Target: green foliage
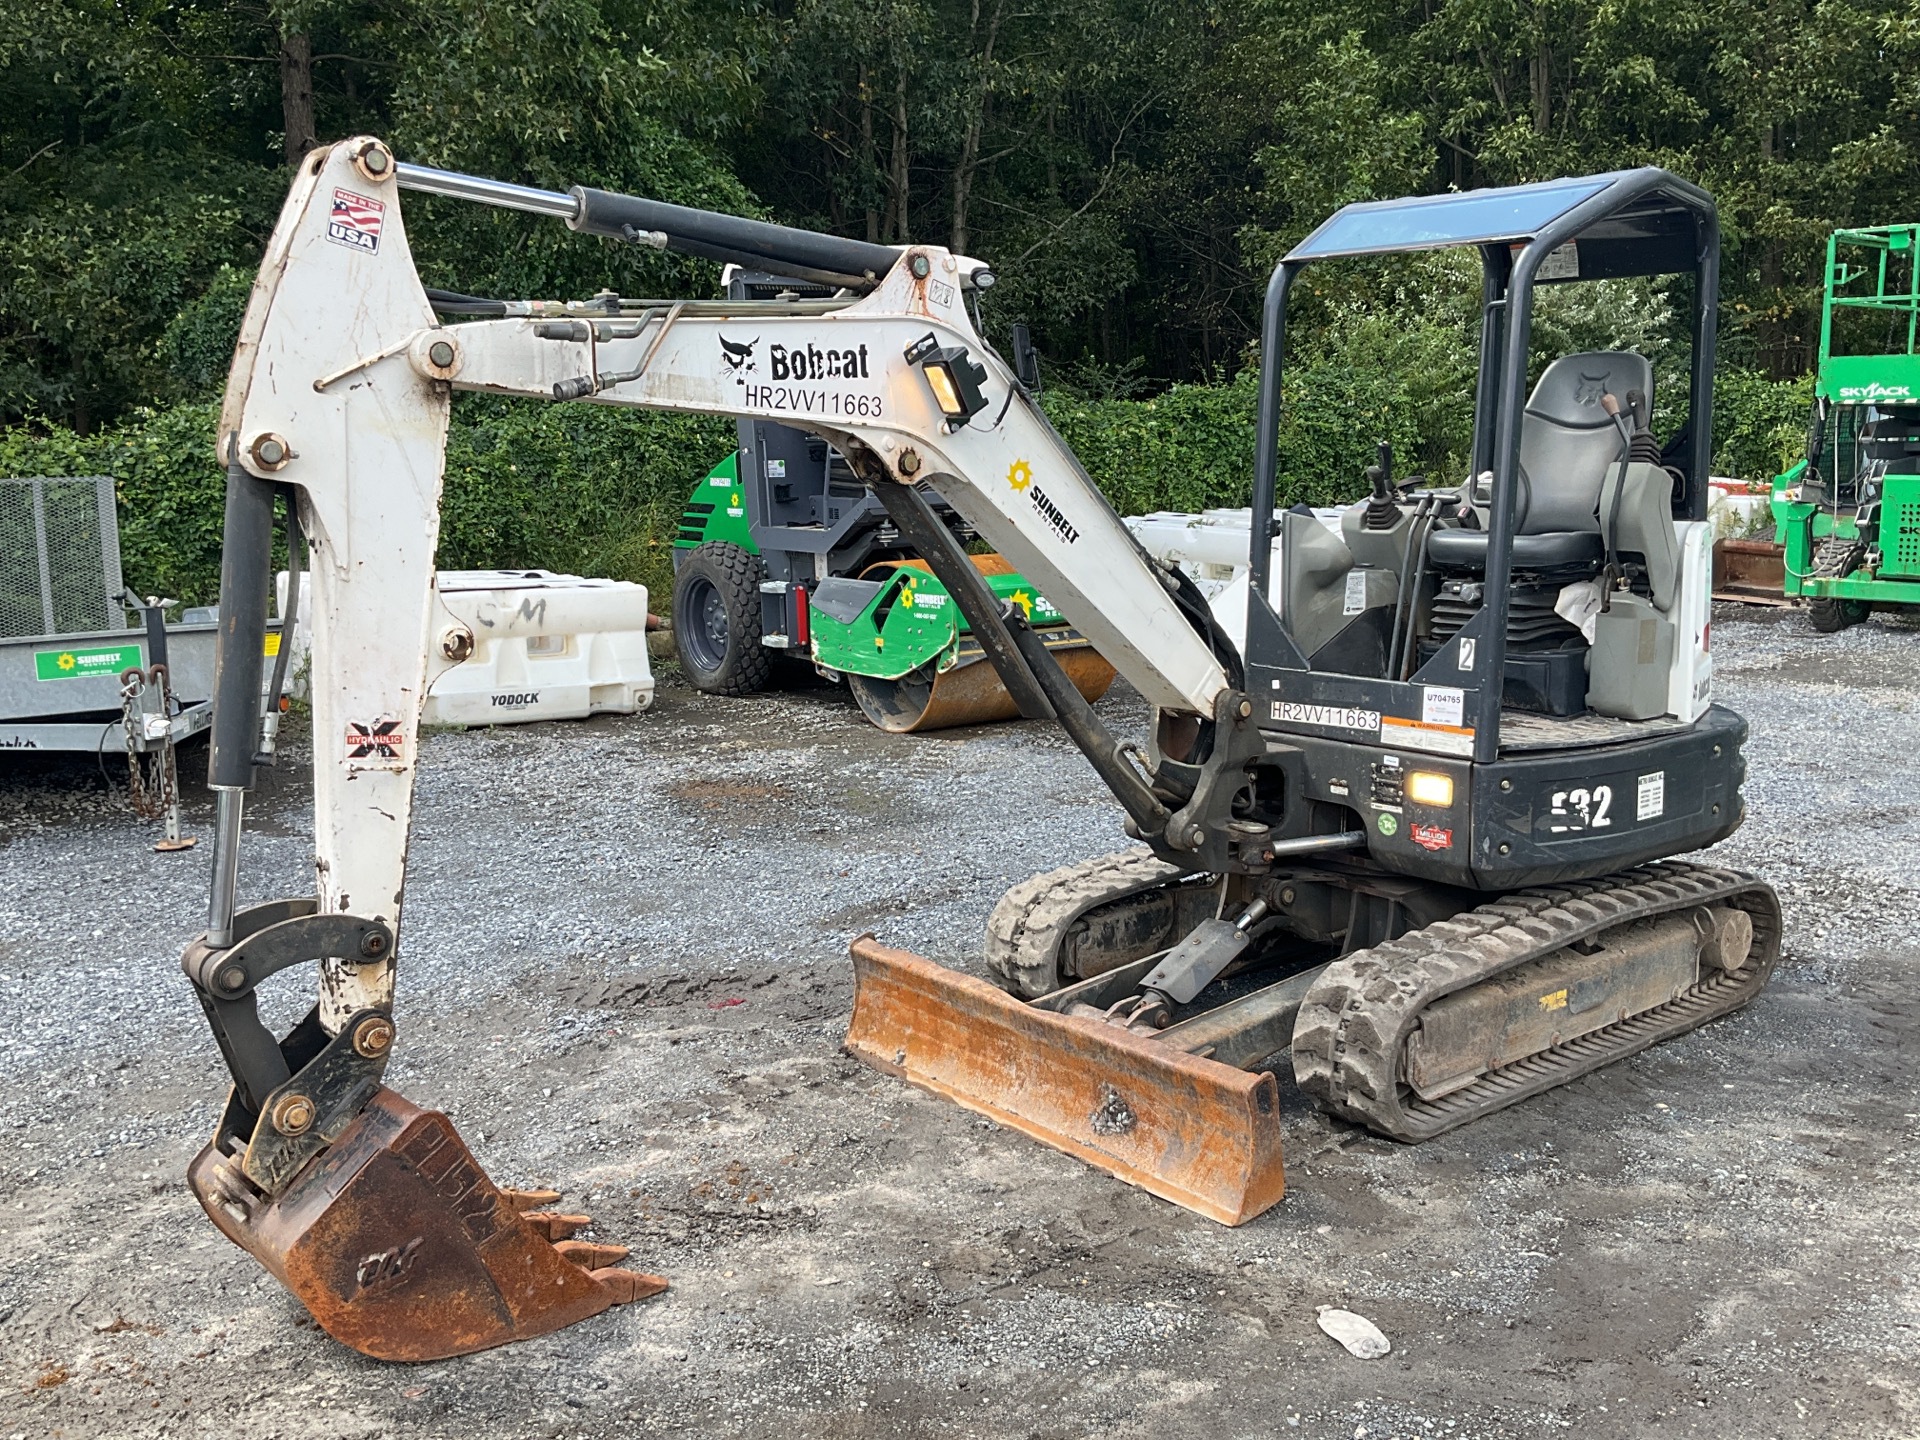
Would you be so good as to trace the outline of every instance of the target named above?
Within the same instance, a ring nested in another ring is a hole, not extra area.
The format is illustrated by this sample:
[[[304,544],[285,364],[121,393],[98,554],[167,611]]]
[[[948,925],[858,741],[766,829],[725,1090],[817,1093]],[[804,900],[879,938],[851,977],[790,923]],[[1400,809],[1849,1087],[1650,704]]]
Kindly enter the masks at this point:
[[[1048,415],[1110,501],[1123,514],[1246,506],[1251,499],[1258,404],[1257,378],[1250,369],[1224,384],[1177,386],[1148,400],[1088,399],[1053,391],[1042,400]],[[1277,503],[1332,504],[1357,498],[1365,490],[1361,471],[1374,460],[1376,441],[1387,440],[1403,455],[1414,451],[1417,441],[1405,386],[1393,377],[1336,363],[1315,363],[1285,377]]]
[[[463,397],[456,405],[449,441],[438,564],[444,568],[540,568],[644,582],[663,610],[671,587],[671,541],[691,488],[735,442],[732,424],[718,418]]]
[[[0,429],[0,474],[11,476],[109,475],[115,479],[123,574],[128,587],[140,594],[160,594],[192,604],[210,604],[217,600],[226,477],[213,448],[218,408],[211,404],[188,404],[160,411],[139,411],[112,429],[83,436],[61,427]]]
[[[450,426],[438,562],[442,568],[542,568],[643,582],[664,601],[671,584],[670,544],[676,521],[694,481],[733,443],[731,425],[711,418],[460,397]],[[85,437],[60,427],[0,429],[0,476],[109,475],[115,477],[124,574],[131,589],[207,605],[217,601],[226,473],[214,453],[217,405],[197,403],[136,413],[120,426]]]
[[[1753,481],[1770,480],[1805,455],[1813,385],[1811,375],[1788,381],[1774,381],[1755,371],[1723,368],[1717,376],[1714,417],[1713,472],[1720,475]]]
[[[159,355],[175,386],[185,395],[198,398],[217,394],[223,389],[254,278],[252,271],[231,265],[221,265],[202,294],[182,308],[168,324],[158,343]]]

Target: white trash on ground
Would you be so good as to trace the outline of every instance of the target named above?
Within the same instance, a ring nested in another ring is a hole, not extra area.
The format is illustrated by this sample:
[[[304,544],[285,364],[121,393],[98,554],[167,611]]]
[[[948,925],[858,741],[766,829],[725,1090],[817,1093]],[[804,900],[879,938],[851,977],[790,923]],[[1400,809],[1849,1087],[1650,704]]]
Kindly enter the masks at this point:
[[[1329,1306],[1318,1306],[1318,1324],[1323,1331],[1343,1345],[1351,1355],[1364,1360],[1380,1358],[1390,1352],[1391,1346],[1384,1334],[1369,1320],[1351,1311]]]

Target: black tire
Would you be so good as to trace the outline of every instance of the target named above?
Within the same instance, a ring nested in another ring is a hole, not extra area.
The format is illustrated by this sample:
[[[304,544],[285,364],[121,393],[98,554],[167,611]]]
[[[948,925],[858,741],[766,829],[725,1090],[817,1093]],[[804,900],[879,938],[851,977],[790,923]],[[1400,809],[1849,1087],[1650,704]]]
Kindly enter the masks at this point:
[[[1863,602],[1822,597],[1811,600],[1808,605],[1808,620],[1814,631],[1826,634],[1837,633],[1864,620],[1868,613],[1868,606]]]
[[[1825,634],[1836,633],[1864,621],[1870,612],[1869,604],[1863,601],[1830,597],[1817,597],[1808,602],[1808,620],[1814,631]],[[1866,547],[1862,544],[1830,541],[1820,547],[1811,573],[1816,577],[1843,578],[1857,568],[1864,558]]]
[[[699,545],[678,569],[673,589],[672,628],[680,663],[692,685],[705,692],[737,697],[759,692],[768,682],[771,657],[762,640],[759,587],[766,574],[761,558],[731,543],[711,542]]]

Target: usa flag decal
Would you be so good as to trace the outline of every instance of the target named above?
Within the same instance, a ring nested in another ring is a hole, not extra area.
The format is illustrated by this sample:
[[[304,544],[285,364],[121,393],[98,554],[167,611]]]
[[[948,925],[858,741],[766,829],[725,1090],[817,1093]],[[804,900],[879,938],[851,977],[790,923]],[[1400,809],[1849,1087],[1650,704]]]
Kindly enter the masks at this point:
[[[377,253],[384,210],[383,202],[340,189],[334,189],[332,209],[327,231],[329,239],[368,254]]]

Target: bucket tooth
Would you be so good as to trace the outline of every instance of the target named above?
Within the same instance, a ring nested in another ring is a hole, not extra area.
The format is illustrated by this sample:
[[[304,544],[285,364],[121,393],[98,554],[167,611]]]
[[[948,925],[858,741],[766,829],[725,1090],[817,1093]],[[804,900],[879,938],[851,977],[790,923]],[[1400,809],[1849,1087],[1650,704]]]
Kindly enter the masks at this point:
[[[189,1183],[215,1225],[280,1279],[332,1338],[376,1359],[421,1362],[452,1357],[547,1333],[667,1288],[661,1278],[610,1267],[625,1252],[617,1246],[552,1241],[587,1223],[587,1218],[519,1209],[557,1196],[499,1189],[487,1178],[445,1115],[421,1109],[382,1087],[336,1141],[309,1162],[277,1197],[237,1193],[223,1156],[209,1144],[189,1167]]]
[[[863,936],[851,945],[856,981],[854,1013],[845,1042],[848,1053],[874,1067],[1020,1131],[1167,1200],[1229,1225],[1244,1223],[1278,1202],[1285,1192],[1277,1085],[1271,1073],[1253,1073],[1192,1055],[1099,1021],[1035,1008],[985,982]]]

